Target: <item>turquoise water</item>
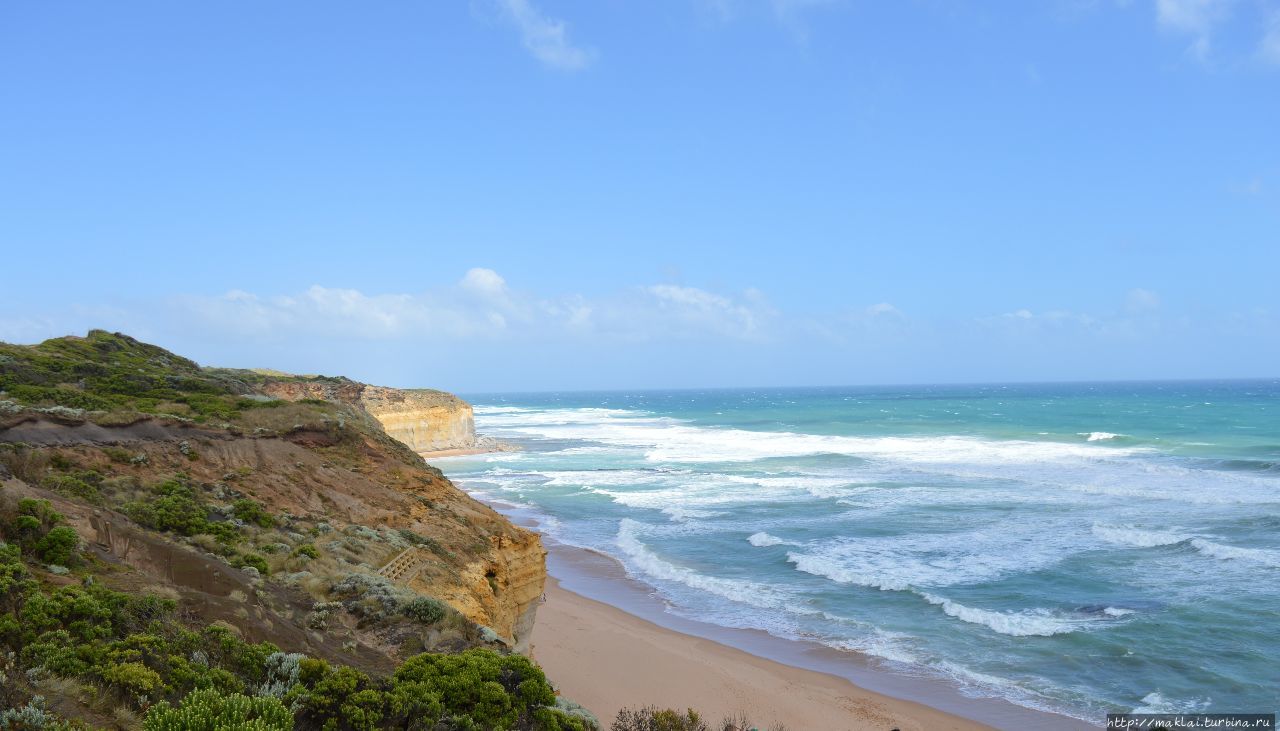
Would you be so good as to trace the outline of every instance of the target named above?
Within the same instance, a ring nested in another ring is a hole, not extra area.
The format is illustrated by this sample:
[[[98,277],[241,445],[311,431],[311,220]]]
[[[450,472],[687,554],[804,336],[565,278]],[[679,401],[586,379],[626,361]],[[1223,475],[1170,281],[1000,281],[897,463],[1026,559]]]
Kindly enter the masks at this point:
[[[892,672],[945,677],[966,692],[1094,720],[1112,711],[1280,711],[1280,380],[1263,381],[787,389],[475,396],[477,431],[521,444],[526,451],[442,460],[437,464],[474,494],[526,506],[541,516],[540,528],[558,540],[611,554],[682,616],[865,653]]]

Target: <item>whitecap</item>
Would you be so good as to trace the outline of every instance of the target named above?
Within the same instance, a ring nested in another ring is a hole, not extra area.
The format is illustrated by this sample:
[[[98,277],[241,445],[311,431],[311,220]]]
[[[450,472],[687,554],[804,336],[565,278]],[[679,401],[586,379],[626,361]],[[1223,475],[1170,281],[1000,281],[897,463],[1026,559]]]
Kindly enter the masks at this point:
[[[1140,448],[1103,448],[1099,446],[1042,441],[985,439],[967,436],[895,436],[873,437],[820,435],[784,431],[769,432],[720,427],[698,427],[679,419],[653,416],[643,412],[614,409],[566,409],[486,415],[482,423],[486,431],[544,438],[589,440],[612,445],[642,448],[650,461],[703,463],[729,461],[751,461],[775,457],[835,454],[922,463],[976,462],[1017,463],[1120,456],[1148,451]]]
[[[1214,542],[1199,538],[1191,540],[1191,545],[1202,553],[1221,560],[1242,560],[1257,563],[1275,568],[1280,568],[1280,551],[1232,546]]]
[[[1045,609],[1029,609],[1010,612],[999,612],[970,607],[943,597],[927,593],[920,593],[922,597],[931,604],[940,606],[945,614],[967,622],[982,625],[1000,634],[1012,636],[1049,636],[1078,631],[1088,620],[1066,618]]]
[[[1140,529],[1132,525],[1116,525],[1094,524],[1091,531],[1098,537],[1112,543],[1142,548],[1149,548],[1176,544],[1191,539],[1193,536],[1171,531],[1161,531]]]
[[[914,638],[904,634],[876,628],[872,632],[860,637],[838,640],[828,640],[823,643],[836,649],[853,651],[906,665],[922,665],[922,658],[911,650]]]
[[[787,543],[782,539],[764,532],[757,532],[748,537],[748,541],[751,545],[759,547],[766,547],[779,545]]]
[[[713,517],[719,514],[717,511],[703,510],[673,506],[662,508],[661,512],[669,516],[673,521],[680,522],[686,522],[692,519],[703,519]]]
[[[627,563],[652,578],[675,582],[737,602],[763,608],[787,608],[788,595],[771,586],[753,581],[729,579],[702,574],[687,567],[676,565],[661,558],[639,539],[643,524],[625,517],[620,523],[615,542],[628,559]]]
[[[1180,700],[1167,698],[1158,691],[1154,691],[1141,698],[1141,704],[1133,709],[1130,713],[1139,714],[1168,714],[1191,713],[1203,710],[1210,704],[1207,700]]]

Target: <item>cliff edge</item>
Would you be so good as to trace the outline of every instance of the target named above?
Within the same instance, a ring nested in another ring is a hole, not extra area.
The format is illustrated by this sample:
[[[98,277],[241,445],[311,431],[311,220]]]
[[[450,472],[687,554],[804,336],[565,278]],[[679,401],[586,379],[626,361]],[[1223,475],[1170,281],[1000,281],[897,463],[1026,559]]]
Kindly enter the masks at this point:
[[[260,385],[261,392],[273,398],[291,401],[311,399],[341,402],[361,409],[376,418],[388,434],[418,453],[474,449],[476,445],[473,411],[471,405],[451,393],[428,389],[398,389],[365,384],[343,378],[303,377],[277,374],[267,377]]]
[[[120,334],[94,330],[85,337],[56,338],[34,346],[0,345],[0,458],[26,487],[10,486],[15,494],[54,500],[64,515],[92,515],[94,510],[115,510],[114,531],[149,536],[225,566],[254,566],[268,583],[301,591],[320,604],[341,600],[353,585],[382,596],[392,610],[387,619],[352,615],[349,630],[354,641],[413,647],[434,646],[447,640],[437,625],[407,644],[390,596],[397,593],[435,598],[509,648],[524,651],[545,579],[545,551],[537,534],[517,526],[460,490],[415,452],[469,447],[475,443],[471,406],[440,391],[384,389],[343,378],[210,368]],[[138,551],[106,552],[140,572],[154,573],[152,564],[132,563]],[[182,520],[155,514],[154,506],[176,504],[181,496]],[[264,510],[261,526],[235,511]],[[156,576],[157,584],[173,584],[173,576]]]

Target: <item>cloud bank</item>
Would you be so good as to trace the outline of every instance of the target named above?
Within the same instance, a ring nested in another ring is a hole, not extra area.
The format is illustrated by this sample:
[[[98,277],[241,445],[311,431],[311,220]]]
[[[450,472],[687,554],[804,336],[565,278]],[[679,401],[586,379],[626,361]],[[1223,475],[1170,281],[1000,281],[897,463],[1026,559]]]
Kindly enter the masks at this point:
[[[59,313],[6,318],[0,309],[0,341],[31,342],[97,327],[123,331],[209,363],[341,374],[390,385],[428,385],[468,391],[658,387],[709,385],[729,386],[1186,377],[1266,374],[1241,369],[1280,358],[1280,317],[1266,309],[1210,314],[1170,305],[1152,288],[1134,287],[1088,309],[1038,308],[1020,302],[990,314],[941,311],[914,313],[911,308],[846,293],[843,304],[824,312],[800,312],[777,306],[760,290],[720,291],[670,281],[633,286],[591,296],[570,292],[535,294],[490,268],[476,266],[449,283],[416,292],[372,292],[316,284],[299,292],[279,294],[234,290],[216,295],[192,295],[110,306],[82,304]]]

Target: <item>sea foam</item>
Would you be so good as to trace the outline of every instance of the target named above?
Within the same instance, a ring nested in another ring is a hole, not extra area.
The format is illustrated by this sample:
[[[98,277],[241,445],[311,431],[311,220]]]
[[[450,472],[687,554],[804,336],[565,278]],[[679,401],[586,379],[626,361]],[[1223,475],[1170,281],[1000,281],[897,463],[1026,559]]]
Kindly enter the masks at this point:
[[[767,547],[785,544],[787,542],[782,539],[764,532],[757,532],[748,537],[748,541],[751,545],[759,547]]]
[[[1130,525],[1116,525],[1094,524],[1092,531],[1098,537],[1112,543],[1141,548],[1147,548],[1177,544],[1191,539],[1192,536],[1170,531],[1161,531],[1140,529]]]
[[[685,567],[676,565],[657,556],[639,537],[643,529],[643,524],[625,517],[620,524],[615,543],[626,556],[630,565],[653,579],[672,581],[740,603],[767,608],[784,608],[788,602],[788,595],[762,583],[709,576]]]
[[[1000,634],[1012,636],[1049,636],[1077,631],[1086,624],[1087,620],[1060,617],[1045,609],[1032,609],[1009,612],[998,612],[971,607],[930,593],[919,594],[929,603],[941,607],[945,614],[970,623],[982,625]]]
[[[1240,547],[1222,544],[1199,538],[1194,538],[1191,543],[1198,551],[1218,559],[1227,560],[1238,560],[1257,563],[1274,568],[1280,568],[1280,551]]]

